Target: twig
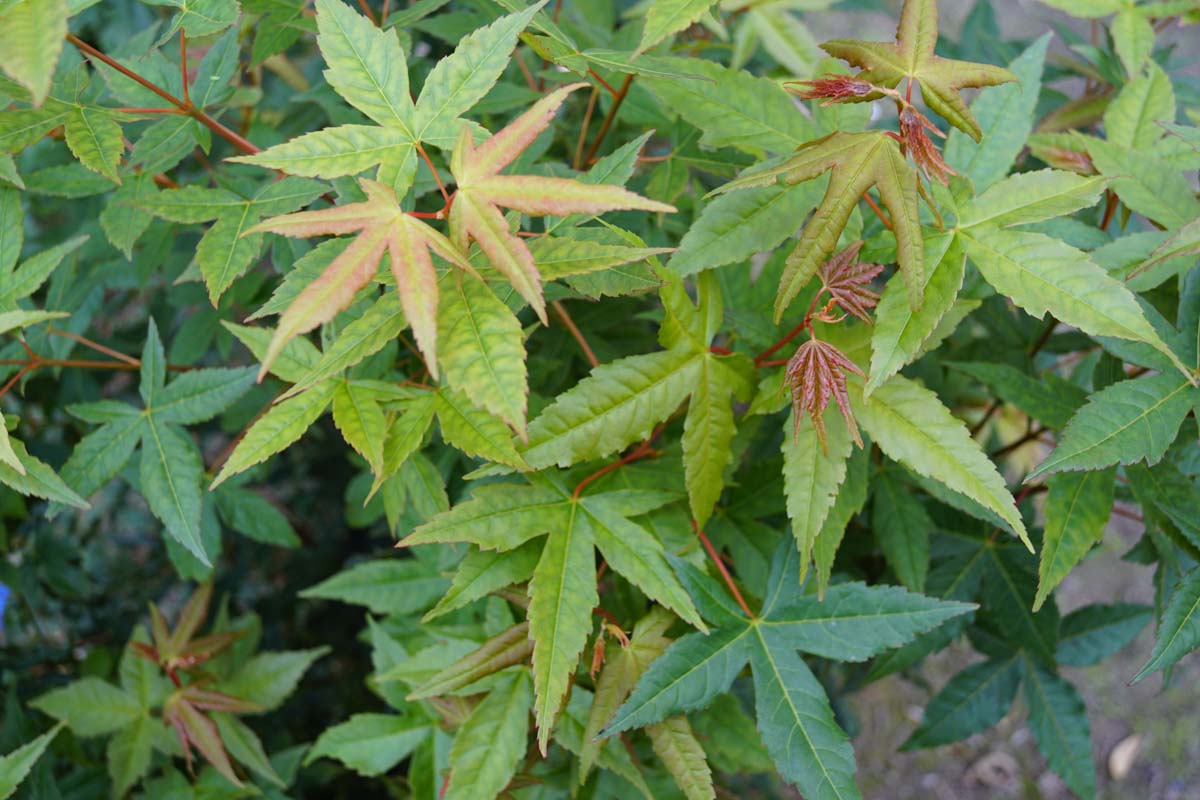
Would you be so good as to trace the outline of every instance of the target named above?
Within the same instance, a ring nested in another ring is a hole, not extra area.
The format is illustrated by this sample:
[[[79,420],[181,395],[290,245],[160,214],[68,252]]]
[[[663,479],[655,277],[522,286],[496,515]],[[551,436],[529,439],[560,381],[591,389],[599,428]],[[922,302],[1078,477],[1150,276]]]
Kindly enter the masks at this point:
[[[583,160],[585,164],[590,162],[597,152],[614,121],[618,111],[627,95],[634,76],[630,74],[625,77],[614,99],[612,106],[602,122],[594,140]]]
[[[583,351],[585,356],[592,368],[598,367],[599,363],[598,359],[584,336],[561,301],[555,300],[551,305],[571,334],[575,339]]]
[[[530,90],[535,92],[539,91],[538,85],[529,69],[525,63],[520,51],[514,53],[518,65],[523,75]]]
[[[192,105],[189,93],[189,83],[187,53],[187,45],[186,32],[181,29],[180,34],[180,49],[181,77],[183,93],[183,101],[185,105],[190,106]]]
[[[358,0],[358,4],[369,21],[370,21],[377,26],[381,25],[381,21],[376,18],[374,13],[369,6],[366,0]]]
[[[120,360],[131,365],[139,367],[141,362],[136,358],[120,352],[96,342],[68,331],[62,330],[51,326],[47,332],[70,340],[101,353]],[[26,350],[31,359],[37,360],[39,356],[26,346]]]
[[[868,192],[863,192],[863,198],[878,217],[887,230],[893,230],[893,224],[873,199]]]
[[[445,210],[448,210],[451,203],[451,199],[446,187],[440,177],[435,166],[420,142],[417,142],[415,146],[418,153],[430,170],[443,198]]]
[[[727,587],[736,601],[747,617],[753,619],[755,616],[749,607],[732,578],[721,558],[704,532],[693,519],[691,523],[693,528],[705,549],[716,565]]]
[[[776,352],[806,329],[810,327],[812,319],[824,290],[816,293],[802,322],[765,350],[755,357],[754,364],[759,367],[774,366],[775,362],[768,362],[767,358]]]
[[[598,89],[593,87],[586,109],[575,151],[573,161],[573,167],[576,171],[583,169],[583,151],[586,143],[586,139],[593,113],[598,101],[599,93]]]
[[[245,153],[254,154],[261,152],[259,148],[203,111],[188,100],[178,98],[80,39],[73,34],[68,33],[66,37],[76,48],[119,72],[173,105],[223,138]]]

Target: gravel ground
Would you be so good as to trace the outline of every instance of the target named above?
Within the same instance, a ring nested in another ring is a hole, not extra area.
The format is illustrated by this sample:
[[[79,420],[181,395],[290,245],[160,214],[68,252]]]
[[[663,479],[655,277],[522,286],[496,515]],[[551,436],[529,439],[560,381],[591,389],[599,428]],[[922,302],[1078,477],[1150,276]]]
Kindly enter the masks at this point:
[[[954,674],[975,659],[967,645],[954,646],[926,663],[927,689],[894,675],[860,692],[852,701],[863,729],[855,741],[860,783],[866,800],[1066,800],[1073,797],[1045,764],[1026,725],[1021,700],[997,727],[955,745],[907,754],[897,750],[914,728],[928,699]],[[1155,641],[1149,624],[1132,645],[1101,664],[1083,669],[1065,669],[1063,674],[1082,692],[1089,713],[1100,800],[1200,800],[1200,698],[1195,689],[1200,673],[1200,657],[1185,658],[1178,666],[1169,687],[1163,689],[1161,677],[1155,675],[1132,687],[1125,685],[1147,659]],[[1122,561],[1120,557],[1141,533],[1136,523],[1110,525],[1103,545],[1065,580],[1058,595],[1063,614],[1093,602],[1153,602],[1152,569]],[[1110,774],[1108,760],[1115,747],[1135,734],[1142,736],[1131,769],[1118,781]]]

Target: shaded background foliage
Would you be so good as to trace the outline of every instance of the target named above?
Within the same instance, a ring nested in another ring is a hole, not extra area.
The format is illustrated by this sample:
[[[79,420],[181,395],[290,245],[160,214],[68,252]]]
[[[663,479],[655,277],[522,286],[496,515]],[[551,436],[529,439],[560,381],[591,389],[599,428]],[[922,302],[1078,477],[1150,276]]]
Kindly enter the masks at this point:
[[[276,651],[328,647],[288,703],[253,723],[269,754],[290,750],[356,713],[383,710],[362,679],[375,669],[360,607],[297,597],[297,593],[359,562],[394,558],[394,537],[410,532],[439,501],[415,502],[392,531],[379,500],[361,508],[370,479],[348,455],[333,421],[324,416],[300,442],[250,473],[250,485],[286,518],[302,546],[286,550],[224,532],[215,592],[235,616],[252,611],[262,622],[262,649]],[[7,752],[46,729],[46,718],[24,707],[28,700],[86,675],[114,680],[127,641],[153,601],[173,620],[189,595],[163,542],[160,523],[126,481],[112,481],[91,498],[91,509],[47,518],[36,505],[0,488],[0,541],[9,556],[0,566],[0,580],[12,590],[3,618],[3,678],[8,694],[0,751]],[[218,322],[243,319],[268,297],[276,280],[274,270],[250,271],[213,309],[201,283],[174,283],[193,258],[202,228],[151,221],[130,261],[109,246],[97,221],[108,206],[106,195],[63,196],[37,190],[36,173],[52,191],[65,173],[41,172],[73,163],[60,141],[35,143],[22,157],[28,255],[82,230],[93,236],[53,279],[47,294],[78,311],[63,327],[131,355],[143,351],[148,318],[162,326],[168,362],[181,366],[252,365],[256,362]],[[326,125],[354,119],[320,77],[324,64],[308,33],[290,48],[288,64],[248,74],[242,89],[248,138],[264,148]],[[65,412],[70,404],[136,395],[137,374],[68,369],[27,382],[4,403],[21,418],[20,437],[45,462],[60,466],[90,427]],[[1036,4],[943,3],[940,55],[1007,65],[1050,25],[1085,42],[1090,28]],[[572,304],[572,313],[602,363],[647,351],[662,318],[658,301],[645,296]],[[36,797],[104,796],[111,790],[102,748],[92,740],[62,738],[22,790]],[[106,0],[72,18],[71,31],[111,55],[135,55],[150,42],[143,31],[168,17],[163,9],[125,0]],[[590,365],[573,340],[554,327],[534,330],[529,340],[532,419],[548,401],[586,376]],[[412,45],[411,81],[419,87],[431,66],[470,32],[500,13],[489,3],[450,6],[404,30]],[[897,4],[865,0],[800,14],[816,40],[837,36],[889,39]],[[355,797],[405,795],[404,778],[368,779],[325,759],[301,770],[291,796]],[[212,422],[192,428],[209,468],[276,391],[255,385]],[[511,65],[504,80],[470,115],[495,131],[536,97]],[[636,84],[601,154],[637,137],[658,115],[656,98]],[[890,576],[888,563],[868,537],[850,535],[838,562],[850,574],[878,581]],[[688,213],[646,222],[638,213],[616,212],[605,219],[645,234],[649,244],[676,243],[688,228]],[[1035,119],[1054,111],[1080,87],[1077,72],[1050,59]],[[445,479],[448,498],[463,498],[469,464],[446,447],[429,454]],[[787,796],[767,763],[759,775],[720,778],[723,785],[746,796]],[[566,1],[562,14],[581,30],[615,21],[612,4]],[[1171,28],[1159,38],[1160,53],[1173,68],[1198,44],[1194,28]],[[560,136],[544,143],[550,155],[567,161],[584,97],[577,97],[557,126]],[[676,177],[649,164],[630,187],[671,202]],[[1194,65],[1170,70],[1180,109],[1200,107]],[[995,339],[963,337],[946,360],[989,361]],[[865,729],[859,779],[869,794],[873,770],[891,770]],[[961,395],[970,393],[928,359],[905,373]],[[872,712],[850,696],[833,698],[839,721],[853,733]],[[208,184],[212,164],[187,157],[171,175],[179,184]],[[703,188],[714,188],[753,160],[729,149]],[[280,236],[271,238],[268,261],[282,270],[303,251]],[[760,48],[747,64],[755,74],[798,74]],[[1000,413],[991,444],[1017,439],[1024,417]],[[1059,333],[1047,345],[1047,353],[1066,354],[1090,345],[1082,334]],[[28,338],[39,354],[66,353],[64,341],[39,331]],[[1023,474],[1040,459],[1037,442],[1012,454],[1010,464]],[[635,620],[642,599],[633,592],[612,601],[622,620]],[[1161,288],[1147,297],[1172,320],[1177,296]],[[428,177],[418,178],[422,208],[436,209],[436,189]],[[1025,316],[1010,324],[1018,346],[1038,328]],[[1154,601],[1141,588],[1125,596],[1088,596],[1089,601]],[[399,615],[385,623],[401,639],[419,623]],[[1026,783],[1015,794],[1055,796],[1060,787]],[[271,27],[265,21],[245,35],[244,56]],[[1120,361],[1104,355],[1096,372],[1122,376]],[[837,667],[822,664],[818,672],[831,686],[844,680]],[[935,670],[969,659],[961,650],[944,657]],[[985,308],[998,330],[1010,325],[999,310]],[[1149,775],[1168,797],[1180,785]],[[1082,680],[1108,686],[1108,674],[1087,673]],[[1098,40],[1103,66],[1116,70],[1104,43]],[[746,584],[762,578],[743,560]],[[706,35],[696,28],[679,39],[685,44]],[[625,43],[632,49],[640,29],[635,21]],[[693,166],[715,157],[695,148]],[[869,514],[859,518],[851,532],[865,533]],[[1194,421],[1187,421],[1183,439],[1195,440]],[[16,344],[4,349],[5,357],[21,357]],[[568,772],[561,752],[551,766]],[[398,345],[377,358],[397,358]],[[760,442],[758,454],[777,455]],[[64,63],[79,56],[68,46]],[[919,776],[902,772],[901,783]]]

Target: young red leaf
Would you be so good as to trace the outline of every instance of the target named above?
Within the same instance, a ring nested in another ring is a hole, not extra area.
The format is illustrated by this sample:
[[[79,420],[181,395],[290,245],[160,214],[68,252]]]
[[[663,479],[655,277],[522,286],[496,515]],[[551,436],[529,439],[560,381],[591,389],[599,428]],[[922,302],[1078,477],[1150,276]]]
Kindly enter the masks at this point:
[[[880,274],[884,268],[881,264],[858,262],[858,255],[863,245],[861,240],[845,248],[822,265],[819,271],[819,276],[825,289],[842,309],[869,324],[873,324],[867,309],[873,308],[879,300],[879,295],[867,288],[870,281]]]
[[[180,741],[189,770],[191,766],[191,749],[193,745],[221,775],[238,787],[243,785],[235,773],[215,723],[210,718],[203,714],[184,697],[183,692],[177,692],[164,705],[162,714],[164,721],[174,729]]]
[[[937,147],[925,132],[927,130],[944,139],[944,134],[923,115],[912,106],[905,106],[899,115],[900,136],[906,152],[920,170],[927,180],[936,179],[944,185],[948,185],[948,176],[959,174],[947,165]]]
[[[823,44],[822,48],[831,55],[863,69],[855,79],[892,89],[905,77],[919,84],[925,104],[977,141],[981,138],[980,128],[958,91],[963,88],[990,86],[1016,80],[1015,76],[1005,69],[991,65],[940,58],[933,53],[938,37],[938,12],[935,0],[906,0],[902,10],[895,42],[871,42],[853,39],[834,39]],[[871,94],[863,99],[873,99]]]
[[[433,250],[441,257],[478,277],[459,249],[441,233],[402,210],[392,188],[367,179],[359,179],[368,200],[319,211],[300,212],[266,220],[247,232],[268,231],[294,237],[358,233],[354,241],[330,263],[321,276],[306,287],[282,315],[259,372],[260,382],[287,342],[329,320],[349,305],[356,293],[373,280],[380,258],[388,252],[400,300],[431,374],[437,378],[436,342],[437,276],[429,251]]]
[[[635,209],[662,212],[675,212],[675,207],[642,197],[621,187],[603,184],[585,184],[571,179],[520,175],[500,175],[500,170],[514,161],[548,126],[568,94],[588,84],[580,83],[560,88],[542,98],[527,111],[478,147],[474,145],[469,131],[464,128],[451,158],[451,170],[458,186],[450,214],[452,237],[463,249],[473,238],[495,267],[531,305],[543,323],[547,322],[540,277],[529,249],[521,239],[509,232],[509,226],[499,208],[503,207],[534,215],[566,216],[577,213],[596,214],[606,211]]]
[[[832,396],[846,421],[853,440],[861,447],[863,443],[850,407],[846,384],[846,371],[863,376],[863,372],[835,346],[813,337],[799,347],[787,364],[785,376],[791,390],[795,423],[797,427],[806,411],[810,416],[823,448],[827,452],[823,414]]]

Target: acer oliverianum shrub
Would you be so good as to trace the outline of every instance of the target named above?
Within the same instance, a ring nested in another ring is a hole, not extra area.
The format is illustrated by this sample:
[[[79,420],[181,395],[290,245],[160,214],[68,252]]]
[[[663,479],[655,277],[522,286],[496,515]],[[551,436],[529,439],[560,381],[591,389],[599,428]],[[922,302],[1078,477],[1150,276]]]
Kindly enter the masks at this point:
[[[344,797],[485,798],[782,796],[788,783],[809,800],[856,798],[853,692],[888,675],[919,676],[924,658],[963,640],[979,655],[933,694],[904,748],[937,748],[988,728],[1022,704],[1039,751],[1073,794],[1094,797],[1097,781],[1085,703],[1060,668],[1096,664],[1154,625],[1153,654],[1132,680],[1163,675],[1200,642],[1200,453],[1198,430],[1200,92],[1177,43],[1200,18],[1196,0],[1046,0],[1087,21],[1029,41],[999,41],[996,7],[976,2],[956,40],[940,37],[935,0],[905,0],[894,41],[830,40],[817,49],[806,27],[835,2],[422,0],[409,4],[372,0],[0,0],[0,528],[5,702],[0,797]],[[1154,607],[1111,601],[1060,614],[1055,587],[1098,543],[1113,512],[1136,518],[1141,537],[1124,558],[1154,567]],[[841,2],[849,17],[880,4]]]

